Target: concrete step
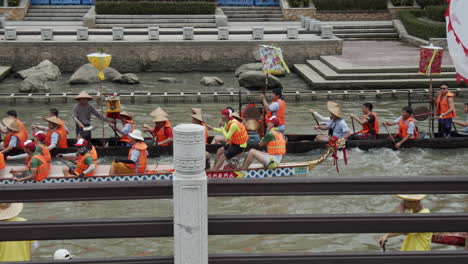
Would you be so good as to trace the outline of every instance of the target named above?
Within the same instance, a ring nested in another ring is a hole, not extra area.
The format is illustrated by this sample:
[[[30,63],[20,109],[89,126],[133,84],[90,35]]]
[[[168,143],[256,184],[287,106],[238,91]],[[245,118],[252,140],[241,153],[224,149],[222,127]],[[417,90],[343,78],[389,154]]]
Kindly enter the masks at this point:
[[[224,14],[228,16],[234,14],[282,14],[282,11],[280,10],[255,10],[237,11],[231,11],[223,10]]]
[[[344,34],[335,34],[335,36],[345,39],[351,38],[356,39],[365,39],[367,40],[384,38],[389,39],[397,39],[399,38],[399,34],[397,33],[348,33]]]
[[[30,5],[29,9],[27,10],[38,9],[89,9],[93,6],[89,5]]]
[[[354,29],[335,29],[335,27],[333,31],[335,35],[336,34],[340,34],[359,33],[396,33],[396,30],[393,28],[372,28]]]
[[[86,14],[84,13],[47,13],[28,13],[27,12],[26,17],[82,17]]]
[[[206,23],[216,23],[215,19],[169,19],[171,20],[165,19],[96,19],[96,23],[101,24],[146,24],[167,24],[180,23],[189,24],[193,23],[196,24],[201,23],[199,24]]]
[[[367,29],[386,28],[393,28],[395,27],[391,24],[387,25],[383,24],[379,25],[379,24],[374,25],[372,24],[364,24],[360,25],[356,24],[344,25],[336,25],[330,24],[332,25],[334,29]],[[324,22],[324,24],[329,24],[325,22]]]
[[[86,13],[90,10],[88,9],[71,9],[65,8],[63,9],[28,9],[28,13]]]
[[[231,19],[230,17],[229,21],[232,22],[277,22],[284,21],[283,18],[233,18]]]
[[[371,68],[367,67],[350,66],[346,67],[343,64],[341,60],[338,56],[320,56],[320,61],[325,64],[334,71],[341,74],[346,74],[346,73],[350,74],[365,73],[416,73],[419,69],[415,66],[407,67],[409,66],[380,66]],[[443,72],[455,72],[455,69],[453,65],[443,65],[441,68]]]
[[[96,19],[193,19],[214,19],[214,15],[96,15]]]
[[[82,26],[82,22],[80,21],[7,21],[5,26],[13,26],[11,27],[18,26],[18,27],[25,26],[32,27],[36,26],[40,27],[41,26]]]
[[[216,24],[214,23],[195,23],[197,24],[191,23],[168,23],[150,24],[144,23],[146,24],[127,24],[123,23],[119,24],[101,24],[97,23],[95,28],[110,28],[114,27],[135,28],[146,28],[150,27],[171,28],[191,27],[198,28],[216,28]]]
[[[344,74],[342,73],[338,73],[331,68],[320,60],[307,60],[307,65],[312,68],[315,72],[319,73],[324,79],[329,80],[374,80],[397,79],[423,79],[427,78],[427,77],[416,72],[405,72],[383,73],[348,73]],[[434,76],[433,78],[456,78],[456,72],[442,72],[442,74],[438,76]]]
[[[244,18],[248,19],[257,18],[283,18],[283,15],[281,14],[233,14],[228,16],[229,19],[234,18]]]
[[[244,7],[228,6],[224,6],[220,8],[224,11],[245,11],[262,10],[260,11],[267,10],[281,10],[281,8],[279,7]]]
[[[322,76],[311,68],[306,64],[295,64],[294,67],[297,73],[309,84],[312,89],[346,90],[373,89],[402,89],[423,87],[427,86],[429,79],[403,79],[371,80],[327,80]],[[454,78],[442,78],[433,80],[433,86],[439,86],[444,83],[448,83],[455,86],[456,82]]]
[[[24,21],[81,21],[84,19],[81,17],[70,17],[67,16],[63,17],[26,17],[25,16]]]

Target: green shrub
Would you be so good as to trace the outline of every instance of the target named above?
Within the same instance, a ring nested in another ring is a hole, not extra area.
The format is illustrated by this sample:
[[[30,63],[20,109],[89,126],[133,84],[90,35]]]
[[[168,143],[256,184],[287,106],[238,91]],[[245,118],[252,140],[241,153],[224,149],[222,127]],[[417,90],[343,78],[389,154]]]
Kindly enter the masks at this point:
[[[447,8],[448,7],[443,5],[441,6],[427,6],[425,9],[425,16],[430,19],[435,21],[444,22],[446,21],[445,16],[445,12]]]
[[[413,0],[391,0],[392,4],[395,6],[413,6]]]
[[[12,6],[13,7],[18,6],[20,1],[18,0],[8,0],[8,6]]]
[[[387,10],[387,0],[313,0],[313,1],[318,11],[323,10]]]
[[[447,4],[446,0],[416,0],[416,1],[421,8],[425,8],[426,6],[435,5],[443,5]]]
[[[440,23],[423,20],[419,19],[425,15],[425,10],[420,10],[414,11],[406,10],[404,11],[400,11],[399,14],[400,19],[404,25],[409,34],[423,39],[429,40],[429,38],[446,38],[446,27],[445,23]]]
[[[288,0],[289,6],[293,8],[308,7],[310,6],[310,0]]]
[[[95,7],[97,14],[117,14],[140,15],[163,14],[214,14],[216,7],[216,2],[168,2],[146,1],[96,1]]]

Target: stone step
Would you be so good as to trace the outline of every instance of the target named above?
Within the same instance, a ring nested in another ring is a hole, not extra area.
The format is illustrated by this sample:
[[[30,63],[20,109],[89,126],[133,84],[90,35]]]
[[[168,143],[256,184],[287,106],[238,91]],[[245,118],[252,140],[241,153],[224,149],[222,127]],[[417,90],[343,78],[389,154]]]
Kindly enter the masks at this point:
[[[256,10],[281,10],[281,8],[279,7],[246,7],[228,6],[224,6],[220,8],[224,11],[244,11],[251,10],[249,11]]]
[[[26,17],[25,16],[24,21],[81,21],[84,19],[81,17],[70,17],[67,16],[63,17]]]
[[[344,40],[349,41],[361,41],[365,40],[372,41],[396,41],[400,39],[398,38],[392,38],[382,37],[380,38],[344,38]]]
[[[399,38],[399,34],[397,33],[348,33],[344,34],[335,34],[335,36],[345,39],[351,38],[356,39],[368,39],[393,38],[397,39]]]
[[[352,29],[335,29],[335,27],[333,31],[335,35],[336,34],[340,34],[359,33],[396,33],[396,30],[393,28],[374,28]]]
[[[233,18],[231,19],[230,17],[229,21],[232,22],[277,22],[284,21],[283,18]]]
[[[62,9],[28,9],[28,13],[35,13],[33,14],[40,13],[86,13],[90,10],[88,9],[71,9],[66,8]]]
[[[27,10],[38,9],[89,9],[93,6],[91,5],[30,5],[29,9]]]
[[[96,19],[193,19],[191,18],[198,19],[214,19],[214,15],[96,15]]]
[[[239,11],[224,11],[223,9],[224,14],[228,16],[234,14],[282,14],[282,11],[280,10],[261,10],[255,11],[257,10]]]
[[[171,28],[180,28],[185,27],[204,28],[216,28],[216,24],[214,23],[170,23],[148,24],[116,24],[101,24],[97,23],[95,28],[110,28],[114,27],[135,28],[146,28],[150,27]]]
[[[295,64],[294,67],[297,73],[309,84],[312,89],[346,90],[375,89],[401,89],[426,87],[430,79],[402,79],[370,80],[326,80],[321,75],[305,64]],[[444,83],[448,83],[450,85],[456,85],[456,82],[454,78],[442,78],[433,80],[433,86],[439,86]]]
[[[82,26],[82,21],[7,21],[5,26],[32,26],[30,27],[39,26]]]
[[[26,17],[82,17],[86,14],[84,13],[47,13],[28,13],[27,12]]]
[[[197,24],[198,23],[216,23],[215,19],[96,19],[96,23],[99,24],[146,24],[144,23],[151,24],[158,24],[179,23],[183,23],[188,24],[193,23]]]
[[[370,68],[368,67],[364,67],[354,66],[344,67],[340,58],[336,56],[320,56],[320,61],[325,64],[334,71],[341,74],[346,74],[346,73],[350,74],[363,73],[416,73],[419,69],[415,66],[379,66]],[[454,72],[455,70],[454,65],[443,65],[441,68],[443,72]]]
[[[244,18],[248,19],[257,18],[283,18],[283,15],[281,14],[234,14],[228,16],[229,19],[234,18]]]
[[[406,72],[384,73],[348,73],[346,74],[338,73],[331,68],[320,60],[307,60],[307,65],[312,68],[315,72],[319,73],[324,79],[329,80],[374,80],[397,79],[424,79],[428,77],[417,73],[416,71],[412,72]],[[456,72],[442,72],[442,74],[438,76],[434,76],[433,78],[456,78]]]
[[[336,25],[330,24],[332,25],[334,29],[367,29],[386,28],[393,28],[395,27],[391,24],[387,25],[383,24],[382,25],[376,24],[377,25],[369,24],[364,24],[360,25],[356,24],[344,25]],[[325,21],[324,24],[327,24]]]

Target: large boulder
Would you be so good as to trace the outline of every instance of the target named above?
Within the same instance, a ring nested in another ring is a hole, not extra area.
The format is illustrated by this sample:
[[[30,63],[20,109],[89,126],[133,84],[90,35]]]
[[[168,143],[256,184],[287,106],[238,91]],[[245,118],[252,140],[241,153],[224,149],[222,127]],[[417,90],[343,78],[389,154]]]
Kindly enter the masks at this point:
[[[50,92],[50,89],[47,84],[48,80],[47,76],[43,75],[36,75],[28,77],[20,83],[20,85],[19,92],[24,93]]]
[[[45,60],[33,67],[25,70],[19,71],[17,74],[18,78],[25,79],[32,76],[38,75],[42,75],[48,78],[46,79],[49,80],[57,80],[57,79],[61,74],[60,69],[54,64],[50,61],[49,60]]]
[[[82,66],[77,70],[76,70],[70,78],[69,81],[70,84],[84,84],[95,83],[100,81],[98,77],[98,70],[91,64],[89,63]],[[105,80],[108,81],[112,81],[117,78],[119,78],[122,74],[120,73],[116,70],[110,67],[109,67],[104,70]]]
[[[247,63],[249,64],[244,64],[239,67],[235,72],[235,76],[238,77],[243,73],[249,71],[262,71],[263,69],[262,63]],[[286,72],[287,71],[283,68],[282,67],[282,72],[277,74],[272,74],[280,77],[285,76]]]
[[[217,77],[213,76],[205,76],[200,80],[200,84],[206,86],[219,86],[224,84],[224,81],[221,79]]]
[[[248,89],[261,90],[265,88],[266,74],[260,71],[249,71],[242,73],[239,77],[238,81],[240,86]],[[269,74],[268,77],[268,89],[280,88],[282,89],[283,87],[279,79],[276,77]]]
[[[139,79],[135,74],[131,73],[125,73],[127,74],[123,74],[116,78],[112,80],[114,82],[124,84],[129,84],[133,85],[134,84],[138,84],[140,83]]]

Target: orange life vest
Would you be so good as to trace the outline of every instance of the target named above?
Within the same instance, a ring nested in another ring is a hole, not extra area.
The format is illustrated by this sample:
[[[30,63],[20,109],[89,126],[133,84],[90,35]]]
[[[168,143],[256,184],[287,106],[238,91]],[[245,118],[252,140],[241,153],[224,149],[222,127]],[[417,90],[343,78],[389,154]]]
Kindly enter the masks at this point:
[[[417,139],[419,136],[418,131],[416,126],[416,122],[414,120],[412,116],[405,120],[404,121],[403,116],[400,120],[398,126],[399,124],[399,128],[397,136],[401,136],[399,137],[404,138],[407,136],[407,132],[409,124],[412,122],[413,122],[415,126],[414,135],[409,138],[412,139]]]
[[[131,158],[132,151],[135,150],[135,149],[140,151],[140,156],[138,162],[138,169],[137,173],[145,173],[147,164],[147,145],[143,142],[139,142],[135,144],[134,144],[130,150],[128,156],[129,161]],[[133,164],[126,164],[124,165],[131,169],[135,169],[137,165]]]
[[[6,148],[8,147],[12,136],[15,136],[17,139],[17,144],[16,148],[21,148],[25,140],[22,140],[21,136],[21,132],[14,132],[12,133],[8,133],[5,135],[4,142],[4,147]]]
[[[16,118],[16,120],[20,128],[19,134],[19,138],[21,142],[23,142],[27,140],[28,138],[28,134],[26,129],[24,125],[20,120]]]
[[[31,173],[32,171],[31,164],[31,160],[34,159],[34,158],[39,160],[41,164],[37,169],[37,173],[35,179],[37,181],[41,181],[48,177],[49,171],[48,165],[45,159],[42,155],[35,153],[33,153],[32,156],[27,158],[27,166],[29,169]]]
[[[89,168],[89,165],[85,163],[85,161],[87,157],[91,157],[92,159],[92,155],[88,152],[83,155],[78,155],[77,167],[76,167],[75,171],[78,175],[82,173]],[[85,177],[94,176],[94,170],[90,172],[86,174],[85,173]]]
[[[229,131],[231,126],[234,124],[235,124],[240,128],[240,132],[239,130],[233,133],[233,134],[230,140],[229,139],[229,144],[241,145],[248,142],[248,134],[244,125],[237,120],[235,119],[231,119],[233,120],[230,120],[227,126],[227,131]]]
[[[436,115],[439,116],[442,114],[447,112],[450,108],[449,102],[448,101],[449,97],[454,97],[454,94],[450,92],[448,92],[443,99],[441,94],[437,97],[436,104]],[[455,108],[453,111],[446,115],[441,119],[444,119],[455,118],[456,116]]]
[[[62,119],[61,121],[61,119],[57,117],[58,122],[60,123],[60,127],[62,127],[66,132],[68,135],[68,131],[67,133],[65,125],[63,121]]]
[[[269,131],[274,135],[275,139],[274,141],[270,141],[268,142],[266,147],[267,149],[267,153],[271,155],[285,155],[286,153],[286,141],[285,141],[283,136],[280,132],[274,131]]]
[[[371,133],[371,131],[374,131],[375,135],[378,135],[379,133],[379,125],[378,118],[376,114],[372,112],[370,112],[364,117],[366,118],[370,116],[370,115],[374,116],[374,121],[375,122],[371,123],[368,122],[362,125],[363,129],[360,131],[356,133],[360,134],[364,134]]]
[[[59,137],[59,139],[57,143],[57,148],[68,148],[67,136],[67,132],[66,131],[62,126],[58,126],[58,127],[52,130],[49,130],[46,137],[46,145],[50,147],[52,135],[54,132],[58,133]]]
[[[0,169],[4,169],[6,165],[4,158],[4,154],[2,153],[0,153]]]
[[[277,112],[276,110],[276,116],[279,120],[279,124],[282,125],[286,124],[285,123],[286,105],[285,101],[281,99],[276,99],[278,100],[273,100],[273,102],[277,102],[279,104],[279,108]],[[267,119],[270,119],[273,115],[274,114],[270,111],[268,111],[267,115]]]
[[[165,121],[164,126],[159,128],[157,127],[156,126],[153,130],[153,135],[157,137],[157,143],[161,142],[167,139],[168,138],[165,133],[165,129],[168,128],[169,128],[172,130],[171,124],[169,121]],[[161,146],[168,146],[172,144],[173,143],[166,143]]]
[[[37,145],[41,148],[43,156],[48,165],[49,170],[51,166],[51,155],[49,149],[43,144],[41,143]]]
[[[134,122],[130,120],[128,120],[124,122],[124,125],[129,124],[131,125],[131,131],[130,129],[129,133],[133,132],[134,128],[135,130],[134,123]],[[122,136],[120,140],[122,142],[129,143],[130,141],[130,137],[129,139],[128,135],[122,135]]]
[[[91,157],[92,157],[94,162],[95,168],[97,168],[98,162],[98,155],[96,150],[94,146],[92,146],[92,147],[89,153],[90,153]]]

